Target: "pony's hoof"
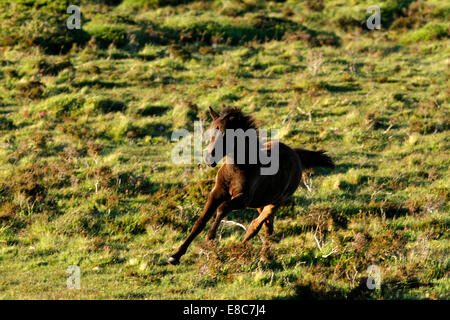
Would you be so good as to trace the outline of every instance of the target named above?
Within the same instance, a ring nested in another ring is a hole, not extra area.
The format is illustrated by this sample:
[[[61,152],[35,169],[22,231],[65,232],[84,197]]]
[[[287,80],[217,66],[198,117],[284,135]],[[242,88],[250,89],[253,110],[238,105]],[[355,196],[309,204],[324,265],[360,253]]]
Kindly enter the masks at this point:
[[[169,264],[174,265],[178,265],[180,263],[179,259],[173,257],[169,257],[168,262]]]

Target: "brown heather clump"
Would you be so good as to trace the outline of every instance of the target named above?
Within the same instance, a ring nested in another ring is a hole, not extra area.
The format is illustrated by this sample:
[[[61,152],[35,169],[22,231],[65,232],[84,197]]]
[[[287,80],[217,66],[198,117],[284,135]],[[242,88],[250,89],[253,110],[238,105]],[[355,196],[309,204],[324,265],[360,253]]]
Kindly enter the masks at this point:
[[[318,12],[322,11],[325,7],[325,4],[323,0],[307,0],[305,3],[306,6],[309,10]]]
[[[40,155],[41,155],[45,154],[47,147],[49,143],[52,139],[51,135],[46,133],[38,132],[31,136],[30,145],[31,149]]]
[[[7,184],[12,192],[10,193],[14,193],[16,192],[24,194],[28,198],[38,201],[42,201],[46,195],[47,191],[47,187],[45,185],[43,180],[47,172],[40,166],[36,164],[32,164],[23,169],[18,172],[9,180],[8,180]]]
[[[100,144],[93,142],[95,141],[89,140],[86,144],[86,148],[89,155],[94,157],[99,155],[98,154],[103,150],[103,146]]]
[[[104,238],[99,236],[95,236],[94,238],[93,236],[87,245],[87,248],[88,252],[95,252],[103,248],[105,243],[105,239]]]
[[[34,164],[29,165],[15,173],[6,183],[7,186],[11,194],[19,193],[25,195],[25,197],[38,202],[43,201],[47,193],[50,188],[61,187],[68,185],[73,174],[73,168],[66,162],[61,161],[59,162],[45,163],[40,165]]]
[[[12,153],[10,160],[12,163],[16,162],[22,158],[23,157],[29,154],[31,150],[30,149],[28,145],[29,141],[28,139],[24,139],[23,143],[18,146],[16,150]]]
[[[260,252],[261,260],[268,263],[275,260],[276,258],[276,254],[275,252],[271,241],[274,237],[273,234],[272,236],[266,237],[268,241],[264,241],[263,245]]]
[[[78,149],[74,147],[70,146],[66,146],[62,151],[60,155],[64,160],[69,161],[78,158],[80,155],[80,153]]]
[[[130,195],[143,194],[152,194],[155,190],[155,185],[149,181],[149,177],[142,175],[138,175],[134,173],[130,172],[121,172],[116,175],[115,179],[116,183],[115,188],[120,193],[125,193]]]
[[[111,167],[107,166],[108,165],[105,165],[91,169],[89,176],[95,179],[96,187],[97,190],[101,188],[106,188],[111,186],[114,180],[114,178]]]
[[[206,240],[199,243],[199,253],[201,258],[197,264],[197,268],[200,272],[207,273],[210,275],[216,276],[243,272],[252,267],[253,263],[259,259],[259,255],[257,249],[248,243],[243,244],[240,242],[237,243],[233,242],[220,247],[219,241],[206,241]]]
[[[0,205],[0,222],[2,221],[6,221],[13,217],[17,211],[19,209],[17,205],[11,202],[8,201]]]
[[[317,238],[319,242],[324,241],[328,233],[332,231],[333,225],[333,220],[331,216],[330,211],[323,208],[317,207],[312,209],[310,213],[305,217],[305,227],[309,228],[311,232],[313,232]]]
[[[74,122],[73,118],[67,117],[64,121],[56,125],[56,130],[65,135],[72,137],[81,142],[87,141],[94,140],[99,134],[95,129],[86,124],[79,124]]]
[[[258,253],[256,248],[249,243],[243,243],[240,242],[236,243],[229,243],[223,247],[223,253],[228,256],[228,261],[232,260],[237,262],[238,264],[242,264],[252,262],[256,257]]]
[[[43,97],[44,89],[44,84],[39,80],[31,80],[19,84],[17,88],[17,89],[23,98],[24,97],[30,99],[38,99]]]
[[[45,183],[50,187],[62,187],[70,185],[70,180],[74,175],[73,166],[69,163],[65,161],[56,161],[47,164],[45,169],[48,171],[47,175],[45,179]]]
[[[363,251],[366,249],[368,242],[368,240],[366,236],[362,233],[357,233],[352,243],[351,244],[353,249],[358,253]]]
[[[404,247],[406,241],[403,235],[403,232],[399,231],[387,230],[377,235],[373,236],[369,244],[366,254],[366,258],[370,261],[377,261],[388,260],[392,258],[397,258],[403,255]]]

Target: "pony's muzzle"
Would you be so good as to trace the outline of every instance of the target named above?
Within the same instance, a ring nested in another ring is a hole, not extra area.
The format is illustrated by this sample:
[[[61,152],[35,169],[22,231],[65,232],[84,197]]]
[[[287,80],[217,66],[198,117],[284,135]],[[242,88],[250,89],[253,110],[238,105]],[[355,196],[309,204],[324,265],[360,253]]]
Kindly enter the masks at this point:
[[[205,156],[205,160],[206,164],[214,168],[217,164],[214,159],[214,149],[212,153],[207,153]]]

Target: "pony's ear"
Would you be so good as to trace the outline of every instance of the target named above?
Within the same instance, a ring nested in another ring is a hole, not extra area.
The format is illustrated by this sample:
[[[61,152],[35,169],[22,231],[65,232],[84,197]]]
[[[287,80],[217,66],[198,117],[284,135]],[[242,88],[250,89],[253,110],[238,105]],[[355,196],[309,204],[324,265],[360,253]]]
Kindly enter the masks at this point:
[[[209,107],[209,112],[211,116],[213,119],[214,120],[216,120],[219,116],[220,115],[211,108],[213,107]]]

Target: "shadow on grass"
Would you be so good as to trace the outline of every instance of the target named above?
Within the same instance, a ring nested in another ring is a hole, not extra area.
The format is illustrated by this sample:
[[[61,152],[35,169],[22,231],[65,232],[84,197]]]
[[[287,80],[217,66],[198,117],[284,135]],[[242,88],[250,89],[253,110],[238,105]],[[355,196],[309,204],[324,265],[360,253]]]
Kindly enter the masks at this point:
[[[74,82],[73,81],[72,86],[78,88],[86,87],[95,88],[105,88],[109,89],[114,88],[121,88],[126,87],[129,85],[125,83],[123,83],[100,80],[82,80],[80,81]]]
[[[358,84],[349,84],[345,86],[341,85],[336,85],[326,84],[326,89],[330,92],[340,93],[341,92],[350,92],[357,91],[361,90],[361,86]]]
[[[275,298],[279,300],[297,299],[302,300],[362,300],[385,299],[404,299],[408,296],[408,292],[412,289],[433,287],[431,283],[424,281],[420,281],[416,276],[412,276],[406,280],[401,277],[387,279],[383,279],[380,289],[374,290],[369,289],[367,284],[368,282],[368,277],[361,277],[355,287],[343,288],[335,287],[323,280],[314,280],[298,279],[295,286],[295,293],[291,295]]]
[[[171,107],[165,106],[148,106],[138,111],[138,113],[143,116],[161,116],[165,114],[170,108]]]

